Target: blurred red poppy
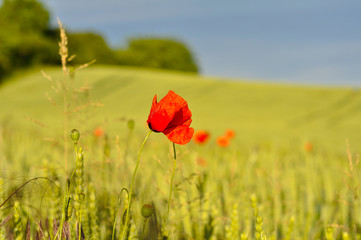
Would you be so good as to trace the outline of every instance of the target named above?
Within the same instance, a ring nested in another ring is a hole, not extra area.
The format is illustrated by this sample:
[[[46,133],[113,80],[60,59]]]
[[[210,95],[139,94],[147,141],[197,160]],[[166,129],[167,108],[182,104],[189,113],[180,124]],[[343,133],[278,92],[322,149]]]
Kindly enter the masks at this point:
[[[226,130],[225,135],[225,136],[230,139],[234,138],[235,134],[235,132],[233,130],[230,129]]]
[[[209,139],[210,138],[210,134],[206,131],[202,130],[198,130],[200,131],[195,132],[193,137],[193,141],[196,143],[201,145],[206,143]]]
[[[207,161],[205,159],[201,157],[200,156],[197,160],[197,164],[203,167],[205,167],[207,165]]]
[[[192,114],[188,107],[187,102],[181,97],[174,92],[170,90],[166,96],[161,99],[159,103],[157,101],[157,96],[155,95],[147,122],[150,129],[155,132],[161,132],[165,134],[168,138],[168,139],[174,143],[181,144],[183,145],[189,142],[193,138],[194,129],[189,127],[192,121]]]
[[[228,137],[226,136],[220,136],[222,137],[218,137],[217,140],[217,144],[221,147],[227,147],[230,143],[230,141]]]
[[[95,137],[101,137],[104,133],[103,129],[101,127],[97,127],[96,130],[95,128],[93,133]]]
[[[312,143],[308,142],[307,141],[304,145],[304,150],[307,152],[311,152],[313,150],[313,146]]]

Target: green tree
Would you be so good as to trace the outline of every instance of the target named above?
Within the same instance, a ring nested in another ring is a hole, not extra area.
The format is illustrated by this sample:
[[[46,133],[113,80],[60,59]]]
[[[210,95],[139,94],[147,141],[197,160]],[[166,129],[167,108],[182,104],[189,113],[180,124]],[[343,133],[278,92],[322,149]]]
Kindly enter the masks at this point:
[[[14,29],[12,30],[19,31],[24,33],[31,32],[43,32],[48,29],[48,27],[50,16],[49,12],[47,11],[41,3],[35,0],[3,0],[3,3],[0,9],[0,19],[6,23],[4,24],[11,25]]]
[[[197,66],[190,50],[186,46],[186,45],[178,41],[170,39],[148,38],[139,38],[137,39],[131,39],[129,42],[129,48],[124,50],[118,50],[117,53],[118,63],[123,65],[144,66],[144,67],[157,68],[175,70],[190,72],[198,72],[199,70]]]
[[[69,49],[70,54],[75,54],[76,56],[72,62],[78,64],[82,64],[94,60],[98,63],[105,64],[115,64],[115,54],[113,50],[108,46],[106,42],[102,36],[94,33],[72,33],[68,35]]]
[[[35,0],[4,0],[2,5],[0,8],[0,78],[11,72],[13,69],[46,62],[51,62],[51,59],[54,59],[57,54],[57,43],[46,36],[50,17],[49,13],[42,4]]]

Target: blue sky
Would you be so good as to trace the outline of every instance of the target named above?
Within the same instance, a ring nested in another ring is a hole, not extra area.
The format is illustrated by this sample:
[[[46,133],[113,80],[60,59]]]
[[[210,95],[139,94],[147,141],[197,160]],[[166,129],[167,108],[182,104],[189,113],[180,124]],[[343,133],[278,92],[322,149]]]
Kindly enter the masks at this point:
[[[208,76],[269,80],[270,81],[336,85],[361,85],[361,1],[357,0],[336,1],[332,0],[306,0],[302,1],[282,0],[230,0],[224,1],[202,0],[51,0],[43,0],[51,12],[53,17],[52,22],[59,17],[67,29],[77,31],[82,30],[95,31],[104,35],[108,42],[113,46],[125,46],[127,38],[138,36],[161,36],[177,38],[186,43],[193,51],[201,68],[202,74]]]

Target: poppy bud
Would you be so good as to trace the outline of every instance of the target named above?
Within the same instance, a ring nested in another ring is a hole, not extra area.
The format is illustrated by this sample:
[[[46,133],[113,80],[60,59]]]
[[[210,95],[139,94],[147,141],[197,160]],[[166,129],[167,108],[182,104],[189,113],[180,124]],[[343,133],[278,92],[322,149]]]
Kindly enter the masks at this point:
[[[73,129],[71,132],[71,139],[73,140],[74,144],[78,144],[77,143],[80,137],[80,133],[77,129]]]
[[[134,120],[130,119],[129,121],[128,119],[128,127],[131,131],[132,129],[133,131],[135,124]]]
[[[144,204],[141,210],[141,213],[144,218],[148,218],[151,217],[154,211],[154,207],[150,204]]]

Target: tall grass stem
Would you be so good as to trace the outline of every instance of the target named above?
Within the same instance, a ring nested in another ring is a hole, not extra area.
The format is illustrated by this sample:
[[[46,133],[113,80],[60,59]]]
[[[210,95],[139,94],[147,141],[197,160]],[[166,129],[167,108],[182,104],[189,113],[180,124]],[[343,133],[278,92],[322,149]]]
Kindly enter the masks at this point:
[[[130,215],[130,209],[132,193],[134,181],[137,170],[138,169],[141,155],[141,153],[146,142],[152,132],[152,130],[150,130],[146,136],[140,148],[137,161],[136,166],[134,170],[132,178],[131,183],[129,194],[128,205],[126,209],[127,213],[126,214],[126,218],[124,226],[122,233],[121,240],[125,239],[124,238],[128,223]]]
[[[63,121],[64,129],[64,165],[66,177],[67,177],[68,158],[67,156],[68,146],[67,142],[68,126],[68,101],[67,97],[68,83],[67,75],[68,75],[67,63],[68,53],[68,46],[67,48],[68,40],[65,31],[65,30],[60,20],[58,18],[58,23],[60,31],[59,53],[60,57],[61,57],[61,61],[63,73],[63,79],[62,83],[63,93],[63,101],[64,107],[63,105],[64,117],[64,123]]]
[[[176,168],[176,152],[175,143],[173,143],[173,151],[174,155],[173,168],[170,184],[170,188],[168,204],[167,215],[167,219],[169,218],[169,214],[171,202],[172,193],[173,189],[173,181]]]

